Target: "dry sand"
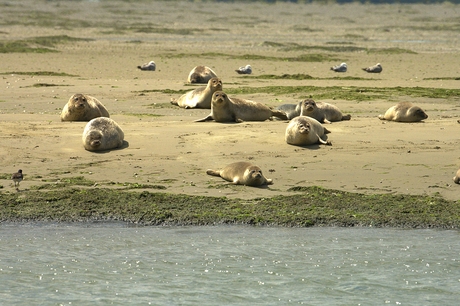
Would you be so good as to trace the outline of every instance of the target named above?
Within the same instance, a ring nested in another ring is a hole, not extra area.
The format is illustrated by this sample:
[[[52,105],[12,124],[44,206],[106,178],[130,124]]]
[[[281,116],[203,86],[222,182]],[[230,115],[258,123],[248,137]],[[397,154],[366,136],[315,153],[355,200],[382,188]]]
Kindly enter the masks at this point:
[[[3,5],[0,13],[3,23],[0,32],[0,42],[44,36],[65,35],[93,40],[62,43],[55,47],[57,53],[0,53],[1,88],[0,93],[0,164],[5,177],[21,168],[26,176],[20,187],[23,193],[33,186],[70,177],[83,176],[103,187],[110,182],[164,185],[166,192],[243,198],[264,197],[287,194],[290,187],[315,185],[345,191],[370,193],[439,194],[448,199],[458,200],[460,186],[453,184],[452,177],[460,166],[458,150],[459,138],[460,97],[434,99],[421,97],[389,96],[385,99],[356,102],[338,98],[323,101],[335,104],[344,112],[352,114],[352,120],[327,125],[332,146],[298,147],[287,145],[284,140],[286,121],[247,122],[238,124],[225,124],[213,122],[197,123],[192,121],[206,116],[210,110],[185,110],[170,105],[169,100],[180,95],[151,91],[194,89],[185,83],[189,71],[196,65],[208,65],[221,77],[225,88],[272,86],[419,87],[459,89],[460,43],[458,34],[460,6],[450,4],[422,5],[342,5],[186,2],[62,1],[37,1],[27,0]],[[60,122],[59,113],[73,93],[87,93],[99,99],[123,129],[129,148],[102,153],[92,153],[84,150],[80,139],[85,122]],[[230,162],[248,160],[260,166],[275,183],[268,188],[255,188],[236,186],[222,188],[224,180],[206,175],[206,168],[218,169]],[[376,117],[398,101],[410,101],[422,107],[430,117],[423,123],[398,123],[381,121]],[[342,42],[344,46],[371,48],[400,48],[416,52],[401,54],[357,51],[332,52],[316,49],[295,51],[278,48],[263,42],[292,43],[309,46],[328,46]],[[240,76],[234,70],[246,64],[252,64],[254,75],[310,74],[318,80],[267,80]],[[304,95],[295,94],[277,95],[263,93],[239,96],[274,106],[284,103],[297,103]],[[332,55],[338,59],[318,62],[291,62],[267,58],[288,58],[310,53]],[[16,73],[41,71],[64,73],[75,76],[31,76]],[[384,66],[382,74],[368,74],[360,69],[379,62]],[[343,61],[348,62],[348,73],[338,75],[328,69]],[[158,65],[155,72],[140,71],[135,67],[152,60]],[[12,180],[1,180],[2,192],[14,192]],[[241,60],[244,54],[264,56],[260,59]],[[369,80],[345,80],[345,76],[364,78]],[[34,87],[34,83],[53,85]]]

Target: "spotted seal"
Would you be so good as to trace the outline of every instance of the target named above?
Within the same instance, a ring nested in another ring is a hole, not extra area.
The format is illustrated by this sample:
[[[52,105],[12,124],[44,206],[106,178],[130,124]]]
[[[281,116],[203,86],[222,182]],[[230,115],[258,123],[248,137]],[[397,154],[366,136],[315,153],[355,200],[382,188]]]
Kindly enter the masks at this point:
[[[196,66],[189,73],[187,81],[190,83],[202,83],[206,84],[211,78],[216,77],[217,77],[217,74],[210,68],[206,66]]]
[[[86,150],[91,151],[103,151],[118,148],[122,146],[124,142],[124,133],[120,126],[113,120],[109,118],[103,117],[99,117],[89,121],[86,125],[83,132],[82,137],[83,145]]]
[[[347,70],[347,64],[343,62],[339,65],[333,66],[329,69],[336,72],[346,72]]]
[[[288,144],[302,146],[317,144],[331,145],[331,142],[324,139],[325,134],[331,133],[330,131],[322,126],[316,119],[306,116],[298,116],[291,120],[286,129],[285,136],[285,140]]]
[[[214,120],[217,122],[232,122],[255,121],[264,121],[271,118],[273,116],[283,119],[287,119],[286,114],[282,111],[273,109],[261,103],[238,98],[230,98],[222,91],[217,91],[213,94],[211,106],[211,112],[207,117],[200,119],[194,121],[197,122],[202,122],[210,120]]]
[[[383,71],[383,69],[380,63],[377,63],[376,65],[364,68],[361,69],[369,73],[379,73]]]
[[[428,118],[428,116],[420,107],[416,106],[409,102],[401,102],[391,107],[386,111],[384,115],[380,115],[377,117],[381,120],[384,120],[400,122],[418,122]]]
[[[211,104],[212,96],[214,92],[222,90],[222,81],[216,77],[212,77],[208,82],[207,87],[200,87],[193,90],[189,91],[181,96],[177,99],[171,99],[170,103],[174,105],[188,109],[193,108],[198,108],[211,109]]]
[[[217,176],[238,185],[254,186],[254,187],[273,184],[272,179],[265,178],[260,167],[259,167],[248,162],[236,162],[230,164],[226,166],[221,170],[214,170],[208,169],[206,172],[208,175]]]
[[[339,108],[334,105],[328,103],[322,102],[316,102],[311,99],[306,99],[300,102],[301,107],[300,115],[304,116],[308,116],[314,118],[321,123],[329,123],[337,121],[347,120],[351,120],[351,115],[343,115]]]
[[[88,95],[80,94],[75,94],[70,97],[67,103],[63,108],[60,117],[62,121],[88,121],[95,118],[100,117],[110,117],[108,112],[106,108],[100,101],[93,97]]]

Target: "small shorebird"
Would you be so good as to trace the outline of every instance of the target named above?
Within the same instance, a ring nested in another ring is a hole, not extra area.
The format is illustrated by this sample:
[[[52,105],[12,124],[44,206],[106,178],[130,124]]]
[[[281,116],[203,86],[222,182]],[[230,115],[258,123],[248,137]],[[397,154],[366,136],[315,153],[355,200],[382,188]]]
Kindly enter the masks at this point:
[[[15,172],[12,176],[12,179],[14,182],[16,188],[18,189],[19,187],[19,183],[23,180],[23,176],[22,171],[20,168],[16,174]]]
[[[377,63],[376,65],[365,68],[363,68],[361,69],[369,73],[378,73],[382,72],[383,69],[380,63]]]
[[[250,74],[252,73],[252,69],[250,65],[246,65],[246,66],[239,67],[239,69],[235,70],[238,74]]]
[[[155,71],[156,67],[156,65],[154,61],[150,61],[149,63],[146,63],[141,66],[137,66],[138,69],[145,71]]]
[[[336,72],[346,72],[347,70],[347,65],[346,63],[342,63],[339,65],[337,65],[330,68],[332,70]]]

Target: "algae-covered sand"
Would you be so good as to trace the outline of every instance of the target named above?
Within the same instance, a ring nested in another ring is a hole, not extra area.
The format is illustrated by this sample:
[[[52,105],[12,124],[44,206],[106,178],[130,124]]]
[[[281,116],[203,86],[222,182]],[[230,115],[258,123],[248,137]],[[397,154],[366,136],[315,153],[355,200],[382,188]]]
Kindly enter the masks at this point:
[[[157,202],[152,194],[164,194],[171,206],[190,203],[178,208],[191,215],[210,217],[199,224],[230,222],[254,223],[263,211],[270,211],[270,219],[260,217],[260,224],[312,225],[317,224],[368,224],[393,225],[458,227],[459,186],[451,180],[460,164],[457,151],[460,110],[459,30],[458,5],[447,3],[429,5],[313,4],[247,2],[117,1],[39,1],[23,0],[0,5],[0,74],[2,81],[0,96],[1,220],[78,220],[80,215],[86,218],[116,218],[135,221],[140,211],[149,211],[139,223],[154,224],[167,219],[170,224],[188,219],[168,213],[168,205],[153,209]],[[294,147],[284,143],[285,121],[248,122],[237,124],[192,122],[209,114],[209,110],[184,110],[171,105],[169,100],[197,87],[185,83],[188,73],[195,65],[208,65],[220,76],[227,94],[261,102],[273,107],[285,103],[295,103],[307,97],[335,104],[353,119],[328,125],[330,146]],[[93,154],[84,150],[80,139],[85,122],[60,122],[59,112],[73,93],[90,94],[100,100],[123,129],[128,148]],[[216,169],[238,160],[248,160],[260,166],[274,182],[268,189],[229,185],[219,178],[206,175],[206,168]],[[430,117],[422,123],[397,123],[380,121],[377,116],[399,101],[409,101],[422,107]],[[329,213],[330,219],[317,213],[309,186],[319,186],[325,201],[331,202],[330,195],[340,193],[354,198]],[[26,177],[17,193],[9,176],[20,168]],[[288,215],[279,205],[298,207],[296,221],[279,219],[279,215]],[[348,216],[360,216],[366,202],[376,210],[365,220],[354,217],[348,221]],[[382,63],[383,73],[369,75],[360,68]],[[249,76],[240,76],[233,70],[250,63],[254,73]],[[157,71],[140,71],[136,67],[151,60],[156,61]],[[328,68],[343,62],[349,64],[347,73],[335,73]],[[283,200],[269,210],[263,200],[276,201]],[[135,194],[147,195],[152,202],[136,200]],[[206,203],[220,203],[214,215]],[[168,218],[156,217],[151,211],[164,212]],[[391,222],[381,221],[388,209]],[[251,208],[251,212],[241,211],[238,205]],[[69,210],[58,218],[56,210]],[[444,214],[439,211],[450,211],[449,221]],[[372,202],[373,194],[383,200]],[[442,210],[434,208],[442,200]],[[417,216],[430,217],[422,222]],[[347,212],[342,210],[355,202]],[[115,212],[115,206],[126,209]],[[137,211],[131,219],[129,211]]]

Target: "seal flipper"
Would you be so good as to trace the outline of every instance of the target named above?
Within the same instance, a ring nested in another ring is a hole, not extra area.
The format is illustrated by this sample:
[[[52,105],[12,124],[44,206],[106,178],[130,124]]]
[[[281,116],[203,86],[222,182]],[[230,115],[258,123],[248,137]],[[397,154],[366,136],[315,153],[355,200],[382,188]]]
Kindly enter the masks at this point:
[[[213,120],[212,114],[208,115],[207,117],[200,119],[194,120],[194,122],[203,122]]]
[[[216,171],[211,169],[209,169],[205,172],[209,175],[216,176],[220,177],[220,171]]]

